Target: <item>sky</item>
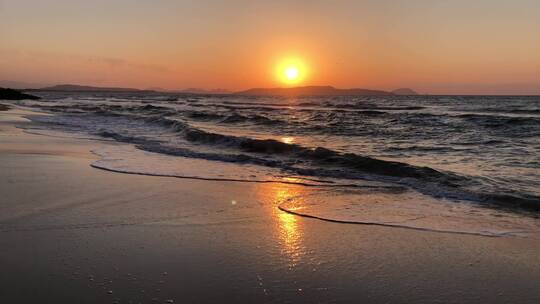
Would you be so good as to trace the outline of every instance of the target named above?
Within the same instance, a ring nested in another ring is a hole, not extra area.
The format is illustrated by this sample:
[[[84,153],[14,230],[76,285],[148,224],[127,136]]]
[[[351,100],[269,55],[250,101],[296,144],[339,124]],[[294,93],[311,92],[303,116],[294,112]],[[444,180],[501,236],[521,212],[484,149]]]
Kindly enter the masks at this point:
[[[0,79],[37,84],[75,83],[89,85],[176,89],[193,87],[210,89],[219,88],[238,90],[254,87],[276,87],[284,85],[276,75],[276,68],[285,60],[302,61],[302,82],[295,85],[330,85],[340,88],[354,87],[389,90],[407,86],[426,94],[540,94],[540,0],[506,0],[444,1],[440,0],[316,1],[252,1],[92,0],[0,0]]]

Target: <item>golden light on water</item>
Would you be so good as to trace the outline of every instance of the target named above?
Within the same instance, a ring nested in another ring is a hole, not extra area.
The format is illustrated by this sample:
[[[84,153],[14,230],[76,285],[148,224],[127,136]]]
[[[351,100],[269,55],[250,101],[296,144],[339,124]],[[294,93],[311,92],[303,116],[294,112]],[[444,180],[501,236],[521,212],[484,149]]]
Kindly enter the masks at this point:
[[[282,137],[281,140],[284,143],[288,144],[292,144],[294,141],[295,140],[294,137]]]
[[[278,233],[283,247],[283,251],[287,253],[291,259],[290,267],[295,266],[300,259],[302,254],[302,246],[301,248],[302,234],[300,229],[299,229],[296,216],[282,211],[278,210],[277,216],[278,222],[277,229],[278,227]],[[290,189],[292,188],[282,186],[281,188],[276,189],[275,195],[276,207],[280,204],[297,195],[296,191]]]
[[[290,256],[291,260],[291,266],[295,266],[300,259],[301,254],[300,243],[300,238],[301,236],[298,232],[297,218],[294,215],[282,212],[283,213],[278,214],[280,233],[284,251]]]
[[[296,266],[305,253],[305,248],[303,244],[303,228],[301,222],[297,216],[279,210],[278,206],[292,198],[300,195],[303,189],[296,186],[281,184],[265,184],[260,186],[259,193],[264,200],[270,203],[268,206],[272,220],[277,241],[283,253],[290,259],[289,266],[292,267]],[[296,180],[293,178],[286,178],[283,180],[289,182]]]

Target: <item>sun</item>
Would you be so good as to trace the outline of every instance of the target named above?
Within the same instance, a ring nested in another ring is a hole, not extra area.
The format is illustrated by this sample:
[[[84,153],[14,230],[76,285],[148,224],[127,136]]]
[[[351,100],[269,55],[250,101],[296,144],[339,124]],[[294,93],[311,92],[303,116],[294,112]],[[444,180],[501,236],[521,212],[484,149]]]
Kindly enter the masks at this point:
[[[302,60],[295,58],[287,58],[280,61],[277,65],[277,77],[278,81],[288,86],[295,85],[301,83],[305,80],[307,70],[305,65]]]
[[[287,67],[284,72],[286,74],[284,75],[288,81],[293,81],[298,78],[299,74],[298,68],[294,67]]]

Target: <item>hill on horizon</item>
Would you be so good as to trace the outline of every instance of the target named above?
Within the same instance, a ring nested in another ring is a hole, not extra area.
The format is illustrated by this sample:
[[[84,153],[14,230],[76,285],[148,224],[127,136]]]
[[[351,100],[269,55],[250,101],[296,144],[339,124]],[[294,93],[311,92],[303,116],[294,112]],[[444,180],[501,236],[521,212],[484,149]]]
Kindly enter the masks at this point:
[[[400,89],[393,90],[392,93],[396,95],[409,96],[415,95],[419,95],[419,93],[409,88],[398,88]]]
[[[74,92],[126,92],[130,93],[141,92],[156,92],[186,94],[198,94],[202,95],[211,94],[227,94],[247,96],[380,96],[403,95],[418,95],[418,93],[409,88],[402,88],[391,91],[376,90],[359,88],[340,89],[332,86],[309,86],[289,87],[267,88],[253,88],[246,90],[235,92],[231,92],[224,89],[204,90],[206,89],[191,88],[180,90],[168,90],[155,88],[147,89],[143,89],[119,87],[102,87],[82,85],[66,84],[61,84],[34,90],[51,91]]]
[[[233,93],[236,95],[259,96],[363,96],[380,96],[395,95],[391,92],[378,90],[356,88],[346,89],[339,89],[332,86],[300,86],[302,87],[279,88],[255,88]]]
[[[60,84],[62,85],[57,85],[46,87],[39,89],[45,91],[78,91],[85,92],[83,91],[90,92],[143,92],[148,90],[142,90],[134,88],[110,87],[104,87],[88,86],[82,85],[64,84]]]
[[[56,85],[40,88],[34,90],[51,91],[74,92],[161,92],[166,93],[189,94],[199,94],[203,95],[214,94],[230,94],[231,92],[224,89],[216,89],[208,90],[196,88],[191,88],[179,90],[169,90],[157,87],[154,87],[146,89],[129,88],[119,87],[102,87],[83,85],[65,84]]]
[[[170,92],[185,93],[196,94],[200,94],[204,95],[209,94],[220,94],[218,95],[225,94],[231,94],[232,92],[228,90],[219,88],[215,89],[211,89],[191,88],[185,88],[187,89],[174,90],[170,90]]]

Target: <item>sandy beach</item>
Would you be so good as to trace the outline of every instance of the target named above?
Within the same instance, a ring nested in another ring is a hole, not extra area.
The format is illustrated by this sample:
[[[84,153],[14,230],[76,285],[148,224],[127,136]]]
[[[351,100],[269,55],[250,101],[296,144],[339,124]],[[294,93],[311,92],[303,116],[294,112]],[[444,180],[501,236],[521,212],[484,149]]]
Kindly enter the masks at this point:
[[[29,112],[17,108],[0,112],[0,248],[0,303],[280,303],[540,303],[540,243],[536,237],[491,237],[438,233],[397,228],[334,223],[295,216],[279,210],[276,206],[288,197],[309,192],[309,187],[276,183],[252,183],[213,181],[121,174],[93,168],[89,165],[99,158],[91,150],[101,146],[122,144],[109,142],[28,134],[15,125],[31,123],[22,117]]]

